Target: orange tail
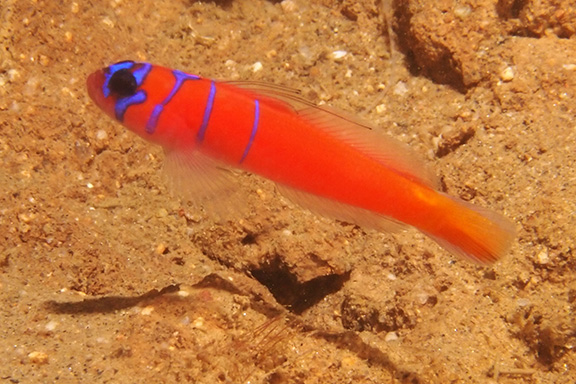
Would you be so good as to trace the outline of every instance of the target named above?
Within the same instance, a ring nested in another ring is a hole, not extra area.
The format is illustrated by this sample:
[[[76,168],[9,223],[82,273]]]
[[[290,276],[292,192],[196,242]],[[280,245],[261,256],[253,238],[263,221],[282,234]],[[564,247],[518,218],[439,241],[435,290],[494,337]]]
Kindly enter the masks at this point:
[[[488,264],[496,261],[508,252],[515,237],[515,229],[513,223],[501,215],[489,210],[446,196],[455,203],[452,214],[447,217],[445,224],[434,234],[426,233],[433,239],[445,248],[454,253],[482,264]]]

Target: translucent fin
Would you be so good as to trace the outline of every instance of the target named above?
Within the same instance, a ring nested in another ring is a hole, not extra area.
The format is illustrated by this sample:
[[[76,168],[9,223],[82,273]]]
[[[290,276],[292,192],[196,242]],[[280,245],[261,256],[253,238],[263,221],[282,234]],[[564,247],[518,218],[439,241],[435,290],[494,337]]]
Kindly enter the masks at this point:
[[[294,110],[304,119],[310,122],[315,127],[323,130],[335,136],[384,165],[402,174],[407,178],[437,189],[440,185],[437,177],[417,154],[405,144],[386,135],[373,132],[373,127],[368,123],[348,113],[326,106],[317,106],[308,100],[304,99],[297,90],[263,82],[236,82],[227,83],[248,90],[255,95],[259,95],[273,102],[283,102]]]
[[[438,190],[439,182],[436,176],[418,155],[405,144],[386,135],[374,132],[367,123],[345,113],[323,106],[304,109],[298,112],[302,117],[319,128],[342,140],[383,165],[403,175],[410,180],[416,181]]]
[[[241,203],[241,189],[237,179],[239,171],[232,170],[215,160],[197,151],[182,152],[178,151],[167,152],[164,167],[169,183],[174,190],[188,200],[198,208],[202,207],[208,212],[215,215],[220,219],[238,216],[244,214],[246,209],[241,209],[247,205]]]
[[[466,259],[482,264],[492,264],[508,252],[517,233],[513,223],[503,216],[491,210],[473,205],[464,201],[445,195],[463,208],[457,212],[453,212],[453,220],[447,220],[447,225],[452,226],[451,233],[458,233],[457,237],[452,235],[450,239],[426,234],[447,250]]]
[[[289,187],[277,184],[279,191],[290,200],[304,208],[305,208],[318,215],[358,225],[364,228],[373,229],[384,232],[395,232],[406,228],[406,225],[387,217],[367,210],[342,203],[326,198],[318,196]]]
[[[300,90],[279,85],[272,83],[248,81],[228,81],[223,83],[226,83],[250,91],[256,95],[260,95],[272,100],[284,102],[286,107],[289,107],[297,111],[298,110],[309,107],[317,107],[314,103],[308,100],[303,97]]]

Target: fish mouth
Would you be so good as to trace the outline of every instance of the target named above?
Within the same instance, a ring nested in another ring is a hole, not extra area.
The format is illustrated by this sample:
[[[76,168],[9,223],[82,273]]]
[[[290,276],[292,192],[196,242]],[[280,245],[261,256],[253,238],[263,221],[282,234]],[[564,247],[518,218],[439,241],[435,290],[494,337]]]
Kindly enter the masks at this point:
[[[88,76],[86,83],[88,93],[90,97],[96,104],[100,105],[100,102],[103,98],[103,93],[102,88],[104,84],[105,78],[104,74],[102,70],[98,70]]]
[[[94,103],[108,115],[113,118],[116,118],[114,113],[116,98],[111,96],[107,97],[104,94],[104,89],[103,89],[106,79],[104,70],[101,69],[89,75],[86,81],[86,85],[89,97],[93,100]]]

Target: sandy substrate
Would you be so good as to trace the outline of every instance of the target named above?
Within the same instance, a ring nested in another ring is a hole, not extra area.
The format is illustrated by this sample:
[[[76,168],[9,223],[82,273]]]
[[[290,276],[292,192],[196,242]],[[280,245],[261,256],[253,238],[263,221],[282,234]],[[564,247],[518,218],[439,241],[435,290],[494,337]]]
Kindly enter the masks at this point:
[[[7,383],[65,382],[79,383],[576,383],[576,36],[576,11],[572,0],[439,2],[399,1],[392,5],[371,1],[284,1],[242,0],[214,2],[176,1],[53,1],[2,0],[0,11],[0,378]],[[238,175],[245,215],[219,220],[171,192],[162,174],[163,150],[145,142],[108,118],[89,100],[84,86],[87,75],[100,67],[125,59],[144,60],[218,79],[267,81],[302,90],[306,97],[365,117],[380,131],[410,145],[435,168],[447,193],[503,213],[515,223],[519,234],[508,256],[488,268],[457,259],[415,230],[388,235],[316,216],[298,207],[279,194],[273,184],[250,175]]]

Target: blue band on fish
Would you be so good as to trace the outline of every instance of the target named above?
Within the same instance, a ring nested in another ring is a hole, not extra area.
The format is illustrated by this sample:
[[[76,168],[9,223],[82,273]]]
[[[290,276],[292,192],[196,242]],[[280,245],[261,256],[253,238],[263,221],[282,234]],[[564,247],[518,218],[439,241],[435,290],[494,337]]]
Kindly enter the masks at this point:
[[[212,80],[209,94],[207,103],[205,109],[202,123],[198,132],[197,137],[198,142],[202,142],[204,138],[206,130],[207,130],[210,117],[213,107],[216,91],[216,86],[214,81]]]
[[[159,117],[163,110],[166,105],[170,102],[175,95],[180,89],[186,80],[197,80],[201,77],[194,75],[188,74],[177,70],[173,70],[172,72],[176,80],[175,84],[169,94],[161,103],[156,105],[147,123],[146,128],[146,132],[149,134],[153,134],[156,128]]]
[[[258,129],[259,121],[260,109],[259,104],[259,100],[255,100],[255,105],[254,118],[253,125],[250,137],[246,147],[242,156],[240,160],[240,164],[244,161],[247,156],[254,141],[255,136]]]
[[[118,121],[123,122],[125,113],[129,107],[136,104],[140,104],[146,101],[147,95],[145,91],[141,90],[131,96],[118,99],[115,105],[115,116]]]

